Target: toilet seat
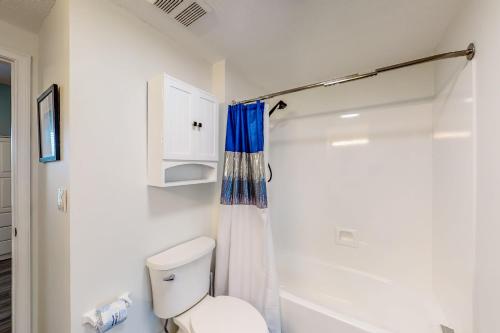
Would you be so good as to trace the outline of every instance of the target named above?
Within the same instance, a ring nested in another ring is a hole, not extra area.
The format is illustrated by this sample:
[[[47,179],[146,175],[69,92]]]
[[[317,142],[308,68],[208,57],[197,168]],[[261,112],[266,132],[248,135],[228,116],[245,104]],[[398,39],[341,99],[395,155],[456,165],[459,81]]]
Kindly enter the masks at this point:
[[[263,318],[260,314],[253,306],[246,302],[237,298],[228,296],[224,296],[212,297],[208,296],[187,312],[175,319],[181,328],[189,325],[190,331],[192,333],[268,333],[267,326]]]
[[[213,299],[210,305],[202,308],[198,311],[194,312],[191,318],[191,328],[193,333],[232,333],[236,332],[241,333],[267,333],[268,331],[265,321],[257,310],[248,303],[235,297],[224,296],[220,296]]]

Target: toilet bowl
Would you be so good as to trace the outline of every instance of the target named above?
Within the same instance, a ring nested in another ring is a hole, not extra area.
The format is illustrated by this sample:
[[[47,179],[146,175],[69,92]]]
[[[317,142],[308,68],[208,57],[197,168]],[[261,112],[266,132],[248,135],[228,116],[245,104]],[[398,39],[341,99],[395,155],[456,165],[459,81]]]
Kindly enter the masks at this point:
[[[215,248],[215,241],[207,237],[201,237],[171,248],[147,259],[147,265],[150,275],[153,299],[153,308],[155,313],[159,318],[172,319],[179,328],[178,333],[269,333],[266,324],[260,313],[250,304],[238,298],[226,296],[212,297],[208,295],[210,284],[210,266],[213,249]]]
[[[248,303],[235,297],[224,296],[212,297],[207,295],[203,300],[184,313],[174,318],[174,322],[179,328],[179,333],[268,333],[268,329],[264,320],[258,311]]]

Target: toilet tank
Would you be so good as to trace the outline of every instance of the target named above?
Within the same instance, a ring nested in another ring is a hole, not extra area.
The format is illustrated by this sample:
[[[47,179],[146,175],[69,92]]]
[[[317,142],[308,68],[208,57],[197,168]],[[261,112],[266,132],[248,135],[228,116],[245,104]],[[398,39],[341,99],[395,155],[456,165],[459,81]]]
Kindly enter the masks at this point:
[[[210,269],[212,252],[215,247],[215,241],[207,237],[201,237],[171,248],[147,259],[147,266],[149,270],[152,288],[152,292],[154,312],[158,317],[166,319],[174,317],[178,315],[192,307],[208,293],[210,285]]]

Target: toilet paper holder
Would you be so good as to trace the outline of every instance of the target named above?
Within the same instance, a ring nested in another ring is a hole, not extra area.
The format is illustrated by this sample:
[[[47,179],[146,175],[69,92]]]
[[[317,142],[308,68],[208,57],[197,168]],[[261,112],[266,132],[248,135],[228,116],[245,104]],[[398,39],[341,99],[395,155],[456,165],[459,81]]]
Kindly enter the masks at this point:
[[[83,324],[88,324],[94,328],[95,329],[97,329],[99,325],[99,319],[97,313],[97,309],[99,308],[95,308],[85,313],[82,318]],[[127,308],[131,307],[132,301],[130,298],[130,293],[128,292],[123,294],[115,301],[121,300],[125,303]]]

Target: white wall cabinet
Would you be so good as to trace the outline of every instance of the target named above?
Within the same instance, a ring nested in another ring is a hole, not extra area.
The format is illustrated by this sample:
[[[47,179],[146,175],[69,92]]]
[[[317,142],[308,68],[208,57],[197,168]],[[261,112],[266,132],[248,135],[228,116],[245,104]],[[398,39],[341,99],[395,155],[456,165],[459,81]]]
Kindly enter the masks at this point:
[[[164,187],[212,182],[216,181],[218,155],[218,104],[215,97],[211,94],[166,74],[162,74],[148,82],[148,185]]]

